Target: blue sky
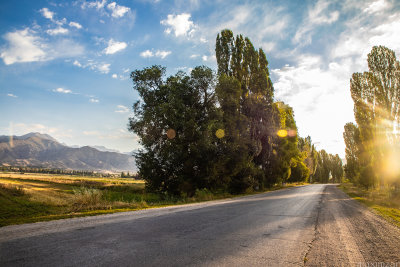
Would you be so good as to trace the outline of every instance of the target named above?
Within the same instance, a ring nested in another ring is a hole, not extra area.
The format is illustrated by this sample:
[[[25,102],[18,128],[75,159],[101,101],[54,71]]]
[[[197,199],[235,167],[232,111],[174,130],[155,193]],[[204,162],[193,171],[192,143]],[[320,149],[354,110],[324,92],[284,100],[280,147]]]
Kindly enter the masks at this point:
[[[0,135],[19,135],[34,131],[46,133],[69,145],[101,145],[124,152],[138,149],[138,139],[127,130],[128,119],[132,114],[131,106],[137,99],[137,93],[133,91],[129,75],[131,71],[156,64],[167,66],[167,74],[173,74],[180,70],[187,71],[198,65],[206,65],[216,69],[214,48],[216,34],[227,27],[237,34],[248,36],[256,47],[262,47],[266,53],[277,100],[283,100],[294,108],[296,120],[301,137],[310,135],[318,148],[344,157],[343,127],[346,122],[354,121],[352,100],[350,96],[349,81],[352,73],[367,70],[366,56],[374,45],[385,45],[400,55],[400,2],[387,0],[357,1],[350,0],[336,1],[277,1],[167,0],[31,1],[0,1]]]

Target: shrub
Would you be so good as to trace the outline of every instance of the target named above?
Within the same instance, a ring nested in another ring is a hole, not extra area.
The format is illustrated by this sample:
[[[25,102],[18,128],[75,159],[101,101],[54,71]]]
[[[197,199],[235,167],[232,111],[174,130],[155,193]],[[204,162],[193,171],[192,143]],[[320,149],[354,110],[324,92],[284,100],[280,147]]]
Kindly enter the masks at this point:
[[[74,211],[85,210],[92,210],[102,208],[106,208],[105,202],[103,200],[103,192],[97,189],[88,188],[84,187],[81,187],[77,189],[73,189],[74,195],[73,203],[73,207]]]
[[[200,201],[207,200],[212,200],[214,195],[212,195],[214,194],[205,188],[203,189],[196,189],[195,196],[194,196],[196,200]]]

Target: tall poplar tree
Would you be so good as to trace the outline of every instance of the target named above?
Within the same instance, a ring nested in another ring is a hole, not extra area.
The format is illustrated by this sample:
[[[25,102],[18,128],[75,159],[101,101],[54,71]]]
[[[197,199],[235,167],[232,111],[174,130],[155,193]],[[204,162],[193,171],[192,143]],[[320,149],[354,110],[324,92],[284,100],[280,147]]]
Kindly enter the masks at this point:
[[[383,46],[374,46],[368,56],[368,63],[369,71],[362,73],[353,73],[350,83],[350,89],[352,98],[354,102],[354,113],[357,124],[362,145],[364,151],[360,155],[359,163],[360,167],[360,178],[365,181],[364,186],[369,187],[379,183],[383,185],[385,180],[386,172],[382,169],[390,159],[390,155],[397,154],[394,150],[398,149],[400,138],[398,134],[400,118],[400,64],[396,59],[395,52]],[[385,168],[393,168],[396,166],[388,166]]]
[[[277,138],[276,133],[279,129],[279,116],[278,111],[273,105],[273,94],[274,90],[269,75],[268,62],[265,54],[262,49],[256,50],[251,42],[249,38],[245,38],[241,35],[234,36],[230,30],[224,30],[216,37],[216,55],[218,66],[218,72],[219,76],[225,75],[234,79],[239,82],[241,94],[239,101],[240,106],[238,112],[245,117],[244,122],[246,125],[245,130],[242,135],[246,135],[249,139],[249,156],[253,158],[253,162],[256,167],[263,170],[257,177],[258,185],[262,187],[269,182],[265,181],[271,176],[273,149],[273,145]]]

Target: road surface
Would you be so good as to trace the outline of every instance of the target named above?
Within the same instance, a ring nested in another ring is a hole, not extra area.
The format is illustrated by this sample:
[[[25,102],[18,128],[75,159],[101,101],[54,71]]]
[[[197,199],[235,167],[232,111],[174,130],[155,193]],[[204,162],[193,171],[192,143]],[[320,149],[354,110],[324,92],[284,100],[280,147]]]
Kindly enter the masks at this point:
[[[348,197],[333,185],[309,185],[239,198],[163,208],[38,223],[4,227],[0,229],[0,266],[304,266],[364,266],[378,263],[395,264],[389,266],[400,266],[400,231]]]

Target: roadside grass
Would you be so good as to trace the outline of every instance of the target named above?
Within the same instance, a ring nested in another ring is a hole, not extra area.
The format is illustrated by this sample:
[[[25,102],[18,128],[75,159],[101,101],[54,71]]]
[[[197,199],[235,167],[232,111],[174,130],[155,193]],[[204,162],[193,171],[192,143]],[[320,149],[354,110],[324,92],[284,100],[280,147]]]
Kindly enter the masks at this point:
[[[127,178],[98,178],[77,176],[40,174],[0,173],[0,227],[13,224],[17,224],[93,215],[160,207],[221,199],[248,195],[290,187],[303,185],[306,183],[298,183],[274,186],[262,192],[249,192],[239,195],[233,195],[226,193],[214,193],[205,189],[197,190],[193,197],[175,197],[145,192],[145,182]]]
[[[356,186],[351,183],[343,183],[338,187],[340,188],[351,197],[356,200],[373,209],[376,213],[384,218],[389,221],[400,227],[400,193],[395,193],[387,187],[380,189],[373,189],[367,190]]]

